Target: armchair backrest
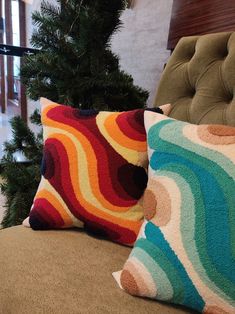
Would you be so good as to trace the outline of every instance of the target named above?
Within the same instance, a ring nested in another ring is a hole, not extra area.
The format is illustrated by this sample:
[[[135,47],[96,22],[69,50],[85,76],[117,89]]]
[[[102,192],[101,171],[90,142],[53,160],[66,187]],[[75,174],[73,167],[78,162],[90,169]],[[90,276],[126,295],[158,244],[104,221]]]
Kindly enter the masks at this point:
[[[184,37],[179,41],[168,62],[165,68],[160,81],[155,101],[155,106],[159,106],[166,103],[171,103],[173,107],[170,116],[179,120],[186,121],[196,124],[223,124],[235,126],[235,33],[231,32],[226,33],[208,34],[208,35]]]

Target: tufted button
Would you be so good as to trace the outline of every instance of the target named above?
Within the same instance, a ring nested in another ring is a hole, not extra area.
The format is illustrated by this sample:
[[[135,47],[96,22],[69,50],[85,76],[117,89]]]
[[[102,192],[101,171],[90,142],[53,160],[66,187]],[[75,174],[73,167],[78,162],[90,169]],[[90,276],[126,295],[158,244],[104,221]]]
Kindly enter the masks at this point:
[[[229,90],[228,92],[227,90],[226,97],[224,97],[225,102],[228,104],[229,104],[233,101],[234,97],[233,92],[232,94]]]
[[[228,52],[223,56],[222,55],[221,60],[224,61],[225,61],[229,54],[229,52]]]
[[[221,59],[223,60],[226,59],[229,54],[229,51],[227,46],[221,55]]]
[[[228,103],[231,103],[233,101],[234,97],[231,93],[228,98]]]
[[[193,86],[190,92],[191,99],[192,98],[194,97],[196,93],[196,90]]]

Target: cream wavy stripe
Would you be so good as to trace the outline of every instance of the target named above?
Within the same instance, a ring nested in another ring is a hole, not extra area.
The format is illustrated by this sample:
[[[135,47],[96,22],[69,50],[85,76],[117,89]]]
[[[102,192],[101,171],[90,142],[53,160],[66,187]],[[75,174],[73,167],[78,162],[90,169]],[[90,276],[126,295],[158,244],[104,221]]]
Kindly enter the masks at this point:
[[[137,239],[136,241],[141,238],[146,239],[145,230],[145,228],[148,222],[149,221],[145,220],[144,221],[141,226],[140,230],[138,234]]]
[[[66,213],[71,219],[74,226],[81,228],[84,226],[84,223],[75,217],[68,208],[67,206],[61,197],[49,182],[49,181],[42,177],[37,193],[34,200],[36,200],[37,199],[40,192],[44,190],[45,190],[52,194],[57,200],[61,205]]]
[[[148,172],[148,178],[151,178],[155,176],[156,174],[156,170],[152,168],[150,164],[149,163]],[[151,149],[148,145],[148,153],[149,159],[150,161],[151,157],[155,151],[156,150]]]
[[[145,266],[139,259],[134,256],[130,256],[125,265],[124,266],[124,270],[128,270],[134,277],[139,289],[139,295],[144,297],[148,296],[146,297],[156,298],[157,292],[157,288],[151,274]],[[146,258],[148,259],[149,255],[145,253]],[[141,292],[141,286],[144,287]],[[133,249],[137,251],[137,248]],[[144,251],[141,252],[144,253]]]
[[[193,229],[195,233],[195,219],[194,221],[195,213],[195,199],[190,186],[185,179],[178,174],[169,172],[167,172],[167,176],[171,176],[174,181],[177,182],[177,187],[184,187],[185,190],[182,191],[181,196],[183,200],[182,203],[183,204],[181,210],[181,228],[185,228],[186,225],[187,235],[184,230],[180,234],[186,234],[183,239],[184,243],[184,247],[185,247],[188,253],[189,258],[197,261],[194,263],[196,271],[203,276],[202,280],[206,282],[210,289],[215,293],[217,293],[222,296],[225,300],[229,302],[233,302],[230,297],[229,297],[222,291],[220,289],[208,276],[202,264],[201,265],[201,260],[199,254],[197,254],[197,249],[196,242],[192,240],[189,244],[188,240],[192,234]],[[208,254],[206,253],[208,257],[209,258]],[[193,245],[193,250],[192,248]]]
[[[185,125],[185,127],[183,129],[183,134],[187,139],[195,144],[200,145],[205,148],[220,152],[222,154],[228,158],[229,160],[235,164],[235,144],[221,145],[217,145],[205,142],[199,137],[197,132],[198,126],[190,125]],[[218,162],[219,164],[219,159]]]
[[[57,133],[64,135],[70,140],[74,143],[79,154],[78,165],[79,173],[83,173],[76,176],[80,182],[78,182],[81,193],[86,202],[93,206],[93,204],[96,204],[96,208],[100,211],[100,216],[102,219],[102,211],[110,215],[118,218],[135,220],[138,221],[142,219],[143,215],[142,211],[142,207],[138,204],[132,207],[122,207],[122,210],[126,210],[126,212],[114,211],[111,210],[106,207],[95,197],[95,193],[93,193],[92,188],[90,183],[89,168],[87,161],[86,154],[81,144],[75,136],[67,131],[58,128],[47,127],[46,137],[56,138]],[[120,206],[115,206],[106,199],[108,206],[117,208],[115,210],[120,210]],[[83,202],[82,206],[87,206]],[[104,197],[100,190],[99,193]],[[81,199],[78,200],[81,202]]]
[[[229,176],[235,179],[235,169],[234,165],[231,160],[227,158],[224,154],[216,151],[215,150],[211,151],[205,143],[200,147],[201,143],[196,142],[196,143],[191,140],[191,133],[186,138],[183,134],[181,121],[177,126],[176,123],[169,125],[165,125],[161,130],[159,135],[161,139],[185,149],[195,153],[200,156],[206,159],[218,164]],[[185,123],[184,129],[187,124]],[[174,134],[174,137],[171,135]],[[231,145],[230,148],[231,150]]]
[[[163,301],[168,301],[173,299],[174,293],[172,285],[169,279],[168,278],[166,273],[152,257],[142,249],[135,247],[134,252],[135,256],[130,256],[130,260],[134,262],[135,267],[138,269],[141,274],[141,280],[146,280],[146,283],[148,287],[150,286],[151,297],[156,298],[157,296],[157,299]],[[146,264],[143,264],[140,260],[138,256],[140,254],[143,258]],[[159,281],[161,286],[159,289],[157,285]],[[158,292],[159,290],[163,292],[163,295]],[[151,268],[151,273],[147,270]],[[149,294],[148,297],[150,296]]]
[[[121,145],[110,135],[105,127],[105,123],[106,119],[110,116],[110,112],[101,112],[101,113],[97,115],[96,119],[97,125],[101,133],[107,141],[113,148],[113,149],[121,155],[126,160],[134,165],[141,165],[143,164],[143,160],[146,159],[145,163],[147,166],[147,155],[146,153],[138,152],[135,150],[129,149],[131,148],[124,147]],[[126,136],[124,133],[122,135]]]
[[[145,111],[144,114],[144,123],[147,135],[148,133],[150,128],[155,124],[161,121],[168,120],[175,120],[164,115],[158,113],[154,113],[150,111]]]
[[[211,149],[216,152],[217,151],[223,155],[225,155],[218,158],[216,157],[220,154],[213,154],[213,161],[217,162],[230,176],[232,171],[233,171],[233,178],[235,178],[235,166],[231,168],[234,170],[231,170],[230,166],[227,167],[228,161],[226,161],[226,157],[235,164],[235,153],[234,155],[235,148],[235,144],[225,145],[215,145],[204,142],[198,137],[197,130],[198,126],[196,125],[186,123],[182,132],[181,129],[183,128],[178,128],[176,129],[175,125],[168,125],[164,126],[160,132],[160,137],[164,140],[166,140],[172,144],[176,144],[184,148],[188,149],[188,145],[184,146],[184,143],[182,143],[182,134],[190,143],[190,149],[198,154],[198,149],[196,150],[192,148],[192,144],[197,145],[201,145],[205,150],[200,154],[208,160],[208,149]],[[177,121],[173,119],[159,114],[154,114],[148,111],[145,111],[144,115],[145,127],[148,134],[149,130],[153,125],[165,120],[170,120]],[[166,135],[169,134],[169,128],[172,128],[172,132],[178,132],[175,135],[173,140],[172,136],[167,137]],[[149,154],[153,151],[149,150]],[[224,162],[220,159],[223,158]]]
[[[77,175],[79,187],[83,196],[89,204],[96,204],[96,206],[100,211],[105,209],[108,214],[111,211],[107,207],[115,207],[115,206],[106,199],[106,207],[98,200],[94,194],[98,191],[93,192],[90,180],[88,160],[89,157],[83,147],[79,140],[71,133],[65,130],[59,128],[47,127],[46,138],[57,138],[57,134],[61,134],[67,137],[76,147],[77,155],[79,155],[78,162],[79,175]],[[97,163],[98,162],[94,161],[96,164],[94,168],[97,169]],[[128,210],[130,207],[122,208]],[[104,197],[100,190],[99,193]],[[120,207],[116,206],[117,211]],[[73,190],[76,191],[76,189]]]
[[[230,311],[235,308],[228,305],[220,296],[215,293],[202,281],[192,263],[189,259],[188,254],[184,248],[185,244],[182,238],[181,233],[181,224],[191,224],[192,227],[189,226],[189,230],[194,230],[195,221],[194,216],[194,208],[190,207],[194,203],[192,193],[188,184],[182,177],[178,176],[174,173],[168,171],[164,171],[164,174],[168,176],[177,177],[181,182],[182,186],[187,187],[187,191],[183,192],[191,194],[192,200],[189,207],[187,215],[190,216],[190,220],[185,221],[181,221],[182,196],[178,186],[174,180],[163,176],[158,176],[154,179],[164,185],[166,189],[168,188],[168,192],[172,201],[172,205],[171,218],[167,225],[160,228],[164,236],[181,262],[196,288],[201,296],[205,296],[203,300],[207,303],[212,303],[221,306],[225,309]],[[217,289],[219,288],[213,284],[207,276],[197,254],[195,254],[194,258],[201,269],[200,270],[204,280],[211,285],[211,284]],[[194,241],[190,242],[191,247],[193,244],[193,252],[197,252]],[[176,232],[172,232],[173,229]],[[221,294],[224,295],[223,291]],[[169,190],[170,185],[170,192]]]
[[[202,146],[198,143],[194,143],[191,139],[191,135],[189,139],[183,135],[182,126],[183,124],[183,128],[189,125],[186,123],[182,124],[182,122],[175,122],[177,123],[172,123],[163,127],[160,132],[160,137],[164,140],[175,145],[177,145],[181,148],[185,148],[186,150],[190,150],[191,152],[195,152],[196,155],[200,156],[214,164],[220,167],[226,172],[227,176],[235,180],[235,170],[234,163],[222,153],[214,150],[210,150],[207,145]],[[232,217],[232,209],[231,206],[228,210],[229,217]],[[214,174],[216,180],[220,180],[215,172]],[[235,149],[235,145],[228,145],[232,151],[233,146]],[[211,169],[206,169],[209,171]],[[234,233],[231,231],[232,235]],[[174,134],[174,137],[171,135]],[[197,163],[197,161],[194,162]],[[194,128],[195,130],[195,125]]]

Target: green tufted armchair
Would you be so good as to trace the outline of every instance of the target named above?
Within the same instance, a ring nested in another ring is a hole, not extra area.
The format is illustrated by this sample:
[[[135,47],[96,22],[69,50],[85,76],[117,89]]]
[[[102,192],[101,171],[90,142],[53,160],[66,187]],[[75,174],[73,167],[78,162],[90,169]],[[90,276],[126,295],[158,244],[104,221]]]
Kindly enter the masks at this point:
[[[155,101],[155,105],[159,105],[167,103],[171,103],[173,107],[170,116],[174,118],[196,124],[205,124],[209,123],[218,124],[225,124],[235,126],[235,100],[234,96],[235,90],[235,33],[229,32],[221,33],[199,36],[185,37],[180,40],[169,61],[165,69],[160,82]]]

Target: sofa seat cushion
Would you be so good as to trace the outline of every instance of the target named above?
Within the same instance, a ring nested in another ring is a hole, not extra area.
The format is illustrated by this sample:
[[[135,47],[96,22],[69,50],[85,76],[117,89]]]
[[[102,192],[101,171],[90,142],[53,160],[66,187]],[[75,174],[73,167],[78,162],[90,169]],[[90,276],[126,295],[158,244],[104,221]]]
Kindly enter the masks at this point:
[[[66,313],[72,314],[87,313],[101,314],[108,313],[170,313],[193,313],[185,309],[177,308],[148,300],[133,297],[118,288],[112,277],[112,272],[120,268],[130,253],[130,249],[107,241],[96,239],[87,235],[82,231],[78,230],[48,231],[35,231],[19,226],[0,230],[0,313],[9,314]]]

